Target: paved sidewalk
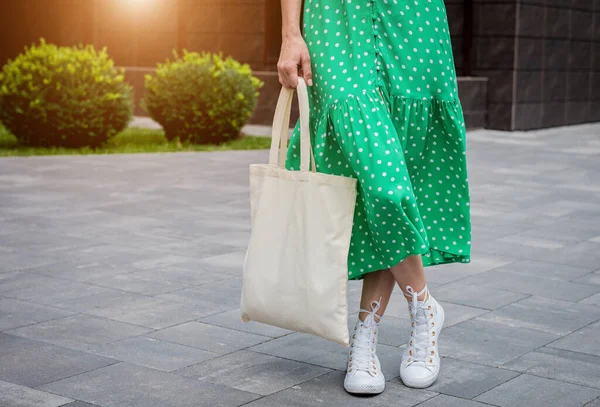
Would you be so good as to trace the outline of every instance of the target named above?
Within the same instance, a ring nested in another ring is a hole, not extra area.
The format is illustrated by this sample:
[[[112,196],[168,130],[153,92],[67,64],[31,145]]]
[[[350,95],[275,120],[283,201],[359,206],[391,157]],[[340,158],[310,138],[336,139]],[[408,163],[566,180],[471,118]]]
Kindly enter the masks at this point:
[[[600,124],[525,133],[508,133],[478,130],[469,133],[469,158],[474,230],[473,262],[426,269],[432,293],[446,308],[447,324],[441,334],[442,374],[429,390],[408,389],[399,382],[397,368],[407,332],[407,309],[400,292],[395,294],[382,324],[379,354],[388,383],[385,393],[372,399],[347,396],[342,387],[346,349],[319,339],[263,325],[240,323],[238,306],[244,250],[249,236],[247,165],[266,161],[266,151],[9,158],[0,158],[0,407],[60,406],[145,407],[230,406],[396,406],[445,407],[510,406],[545,407],[600,407]],[[349,298],[354,320],[361,284],[351,281]]]
[[[250,124],[246,124],[242,129],[242,133],[246,135],[252,136],[265,137],[271,137],[271,127],[269,126]],[[162,126],[151,118],[142,116],[134,116],[129,124],[129,127],[139,128],[154,129],[162,129]]]

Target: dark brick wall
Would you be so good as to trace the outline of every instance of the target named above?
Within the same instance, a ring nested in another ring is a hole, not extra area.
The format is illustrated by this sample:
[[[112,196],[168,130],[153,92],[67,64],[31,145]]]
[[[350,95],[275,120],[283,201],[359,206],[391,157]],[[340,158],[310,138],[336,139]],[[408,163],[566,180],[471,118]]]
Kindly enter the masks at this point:
[[[172,55],[172,50],[185,48],[191,51],[221,51],[226,55],[231,55],[260,69],[264,63],[265,43],[265,0],[154,0],[134,5],[131,1],[115,0],[95,0],[97,12],[96,43],[100,45],[106,45],[113,50],[117,64],[127,66],[150,67]]]
[[[513,124],[513,129],[528,129],[580,123],[600,120],[600,0],[522,0],[518,10],[516,46],[517,50],[517,63],[515,79],[515,102]]]
[[[60,45],[73,45],[80,42],[92,43],[98,47],[106,46],[118,66],[153,67],[172,55],[172,49],[186,48],[191,51],[221,51],[251,65],[256,69],[262,69],[266,62],[266,0],[152,0],[147,2],[128,0],[1,0],[0,23],[0,65],[17,55],[27,45],[37,41],[41,37]]]
[[[473,75],[488,77],[488,127],[496,129],[510,129],[512,120],[513,89],[514,81],[516,16],[517,12],[517,0],[492,1],[488,0],[474,0],[473,53]]]
[[[489,127],[497,129],[522,130],[581,123],[600,120],[600,0],[475,0],[474,47],[474,75],[489,77],[488,89]]]
[[[498,129],[530,129],[600,120],[600,0],[474,0],[474,17],[472,58],[472,76],[490,79],[486,84],[472,84],[461,92],[461,101],[469,106],[483,98],[474,89],[487,89],[488,127]],[[49,41],[62,45],[93,42],[96,46],[107,46],[117,65],[131,67],[150,67],[170,56],[173,48],[186,48],[193,51],[207,50],[224,52],[252,65],[255,70],[273,69],[279,44],[279,25],[270,23],[279,17],[268,13],[280,0],[154,0],[147,2],[115,0],[4,0],[0,17],[0,63],[14,56],[25,46],[43,36]],[[457,73],[464,76],[464,0],[445,0]],[[475,109],[474,122],[482,122],[483,109]]]

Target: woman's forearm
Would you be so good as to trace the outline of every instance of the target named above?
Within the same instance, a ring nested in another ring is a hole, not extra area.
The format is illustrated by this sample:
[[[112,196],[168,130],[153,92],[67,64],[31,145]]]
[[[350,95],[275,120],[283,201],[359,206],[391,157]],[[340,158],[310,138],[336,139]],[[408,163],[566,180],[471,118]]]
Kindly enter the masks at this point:
[[[284,86],[290,88],[296,88],[298,83],[298,76],[301,75],[309,86],[312,86],[312,75],[309,51],[303,38],[300,26],[300,22],[303,0],[281,0],[282,14],[282,46],[279,60],[277,65],[280,83]]]
[[[281,0],[282,14],[282,36],[284,39],[288,37],[293,37],[301,35],[300,24],[300,18],[302,7],[302,0]]]

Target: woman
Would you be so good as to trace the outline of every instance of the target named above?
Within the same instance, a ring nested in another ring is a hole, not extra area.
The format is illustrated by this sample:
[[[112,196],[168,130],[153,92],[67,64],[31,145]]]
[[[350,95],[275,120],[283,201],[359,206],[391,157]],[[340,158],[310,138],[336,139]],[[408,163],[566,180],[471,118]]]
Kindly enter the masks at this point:
[[[426,388],[435,381],[440,371],[438,337],[444,322],[444,310],[428,291],[423,266],[457,262],[469,263],[471,238],[464,119],[457,92],[457,83],[444,0],[304,0],[282,0],[283,38],[278,71],[281,85],[295,89],[300,74],[309,86],[311,137],[317,169],[321,172],[358,178],[358,194],[348,261],[348,279],[363,279],[361,308],[351,339],[344,388],[351,393],[379,393],[384,390],[385,381],[376,352],[378,326],[396,283],[407,298],[411,325],[400,367],[401,380],[409,387]],[[299,125],[291,137],[286,167],[291,170],[299,170]]]

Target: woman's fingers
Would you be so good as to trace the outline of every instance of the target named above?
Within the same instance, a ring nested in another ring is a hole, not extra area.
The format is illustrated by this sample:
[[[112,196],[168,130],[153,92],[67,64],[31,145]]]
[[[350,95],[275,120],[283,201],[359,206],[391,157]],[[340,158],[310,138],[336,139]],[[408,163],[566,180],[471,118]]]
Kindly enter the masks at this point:
[[[288,88],[296,88],[298,81],[298,67],[297,63],[292,60],[281,60],[278,64],[279,82],[284,86]]]
[[[291,39],[285,40],[282,44],[281,52],[279,61],[277,65],[279,80],[282,86],[294,89],[298,86],[299,67],[302,71],[301,75],[310,87],[312,84],[312,75],[309,51],[302,37],[296,37]]]
[[[307,53],[303,55],[302,60],[302,67],[303,77],[308,86],[312,86],[312,74],[310,58],[308,54],[309,53]]]

